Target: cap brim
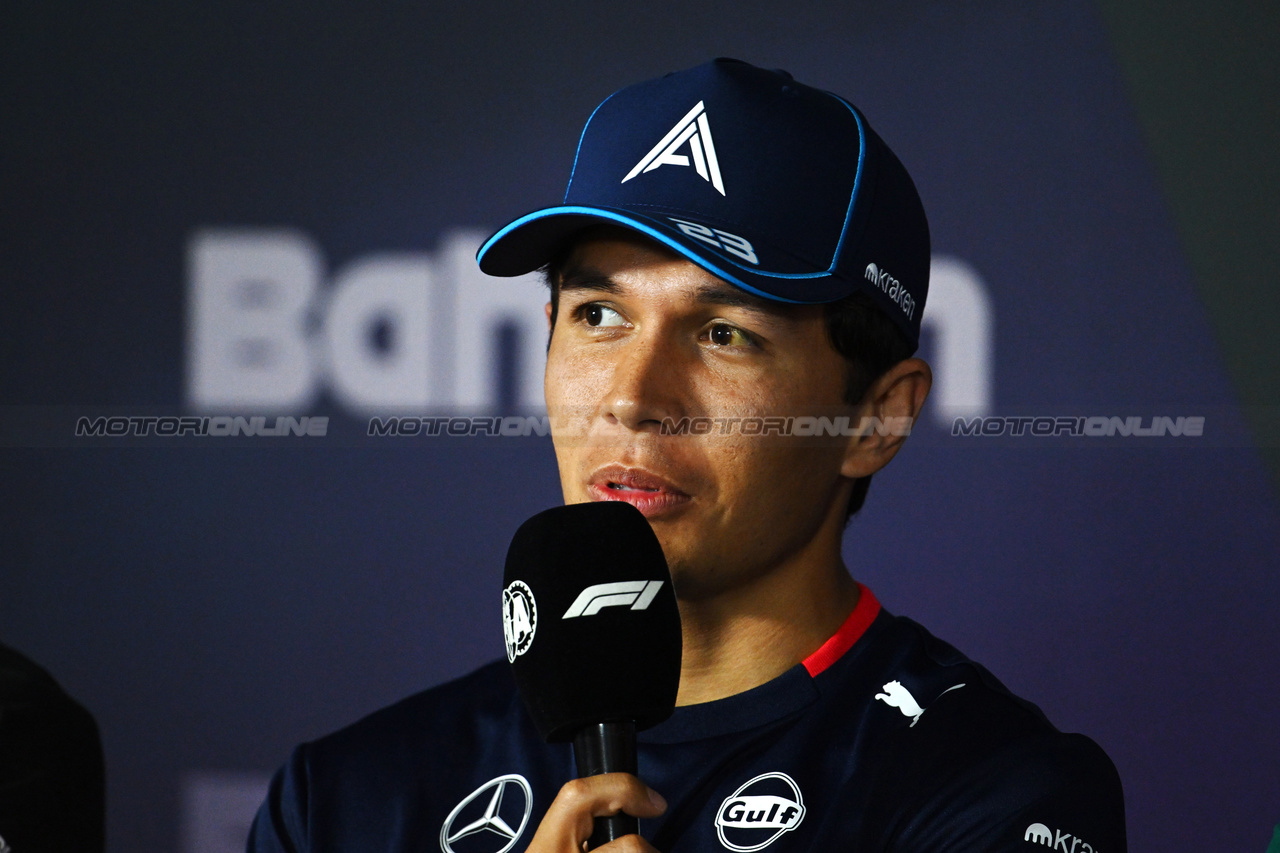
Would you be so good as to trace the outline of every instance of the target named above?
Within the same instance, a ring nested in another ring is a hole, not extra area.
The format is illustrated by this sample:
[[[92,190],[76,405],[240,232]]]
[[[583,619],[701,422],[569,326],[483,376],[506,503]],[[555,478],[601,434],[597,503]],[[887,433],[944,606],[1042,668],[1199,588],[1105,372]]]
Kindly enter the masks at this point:
[[[549,262],[573,235],[593,225],[612,224],[635,231],[667,247],[721,279],[754,294],[777,301],[810,304],[835,301],[854,291],[856,286],[826,271],[807,273],[770,273],[747,269],[731,261],[668,223],[626,209],[565,205],[535,211],[518,218],[491,236],[477,251],[477,260],[482,271],[493,276],[516,276],[537,270]]]

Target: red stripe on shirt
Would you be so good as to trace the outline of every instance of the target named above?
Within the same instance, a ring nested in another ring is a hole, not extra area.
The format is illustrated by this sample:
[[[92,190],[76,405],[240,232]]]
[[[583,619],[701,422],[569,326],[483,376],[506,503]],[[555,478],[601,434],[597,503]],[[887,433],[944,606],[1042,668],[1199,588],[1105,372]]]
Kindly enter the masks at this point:
[[[881,605],[872,592],[862,584],[858,583],[860,594],[858,602],[853,610],[836,632],[820,647],[801,662],[811,676],[816,676],[832,665],[850,649],[872,623],[880,611]]]

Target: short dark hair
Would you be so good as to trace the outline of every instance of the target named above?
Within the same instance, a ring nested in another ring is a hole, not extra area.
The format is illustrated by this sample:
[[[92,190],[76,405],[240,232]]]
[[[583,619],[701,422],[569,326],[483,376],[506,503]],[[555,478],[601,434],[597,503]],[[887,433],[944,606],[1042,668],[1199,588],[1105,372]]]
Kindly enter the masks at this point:
[[[847,362],[845,400],[852,405],[860,402],[873,383],[892,367],[912,355],[915,350],[900,329],[862,293],[855,293],[837,301],[823,305],[829,340],[833,347]],[[873,475],[868,475],[854,480],[846,515],[846,521],[862,508]]]
[[[873,383],[893,366],[912,355],[915,350],[900,329],[862,293],[853,294],[823,306],[830,345],[847,361],[844,401],[855,405],[860,402]],[[560,275],[576,241],[570,239],[541,270],[550,291],[550,326],[554,330],[558,312],[558,299]],[[846,522],[863,507],[872,476],[855,478],[846,511]]]

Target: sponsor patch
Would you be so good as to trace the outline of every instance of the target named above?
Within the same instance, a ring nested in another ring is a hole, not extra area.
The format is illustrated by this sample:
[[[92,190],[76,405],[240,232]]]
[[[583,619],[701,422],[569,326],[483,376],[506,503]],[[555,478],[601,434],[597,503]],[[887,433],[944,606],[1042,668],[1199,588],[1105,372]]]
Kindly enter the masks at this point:
[[[442,853],[505,853],[514,846],[528,823],[532,807],[531,786],[522,775],[508,774],[493,779],[482,785],[457,804],[443,823],[439,838]]]
[[[793,779],[784,773],[770,772],[755,777],[744,784],[722,802],[715,819],[717,833],[722,844],[728,849],[748,853],[768,846],[783,834],[799,826],[806,813],[800,789]]]
[[[1042,823],[1029,824],[1024,833],[1024,841],[1045,846],[1062,853],[1099,853],[1089,843],[1078,837],[1062,831],[1053,829]]]

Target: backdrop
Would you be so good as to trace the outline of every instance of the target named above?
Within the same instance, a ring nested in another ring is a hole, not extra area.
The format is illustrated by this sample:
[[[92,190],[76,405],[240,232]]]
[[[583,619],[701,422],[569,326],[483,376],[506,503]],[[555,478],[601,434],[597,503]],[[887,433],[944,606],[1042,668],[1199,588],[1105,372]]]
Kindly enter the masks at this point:
[[[1280,509],[1205,314],[1098,12],[1084,2],[778,4],[662,1],[626,6],[584,2],[431,4],[238,3],[26,9],[3,34],[0,176],[0,467],[4,468],[0,639],[39,660],[99,719],[108,763],[109,849],[221,853],[239,848],[267,778],[295,745],[502,654],[498,599],[504,549],[521,520],[560,500],[550,440],[538,434],[542,299],[536,281],[485,281],[470,260],[482,236],[520,213],[559,200],[581,126],[597,102],[623,85],[724,54],[788,71],[857,103],[915,176],[933,226],[935,283],[922,353],[939,375],[931,410],[848,529],[845,560],[890,610],[917,618],[1039,704],[1060,728],[1091,734],[1113,757],[1124,782],[1133,851],[1263,850],[1280,815],[1280,649]],[[471,434],[459,415],[523,416]]]

